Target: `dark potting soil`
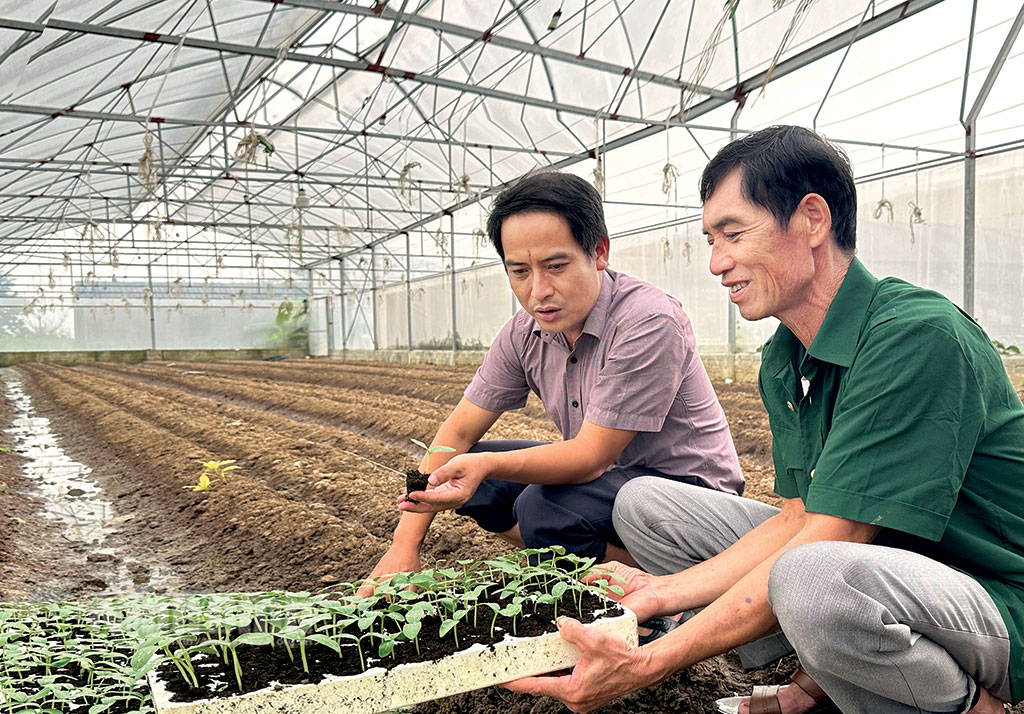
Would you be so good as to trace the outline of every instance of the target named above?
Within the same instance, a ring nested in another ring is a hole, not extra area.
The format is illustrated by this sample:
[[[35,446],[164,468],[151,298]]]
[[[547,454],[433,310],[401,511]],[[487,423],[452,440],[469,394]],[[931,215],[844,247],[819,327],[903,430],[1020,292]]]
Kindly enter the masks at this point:
[[[97,696],[88,694],[92,691],[91,683],[96,673],[75,662],[59,667],[52,666],[48,669],[44,666],[28,667],[22,672],[15,673],[18,679],[7,684],[10,689],[7,694],[11,701],[17,703],[17,691],[31,697],[39,692],[40,682],[49,676],[66,685],[78,698],[73,701],[63,699],[50,705],[56,708],[46,711],[60,711],[69,714],[86,714],[94,707],[102,703]],[[134,687],[130,696],[126,696],[121,700],[111,702],[109,706],[103,710],[105,714],[124,714],[137,711],[149,692],[149,688],[145,680],[140,680]],[[108,649],[113,653],[122,655],[126,662],[134,653],[134,649],[129,647],[112,647],[103,644],[102,649]],[[79,631],[74,634],[81,639],[91,636],[86,631]],[[41,711],[47,699],[39,703]]]
[[[429,474],[424,474],[416,470],[411,470],[406,472],[406,495],[415,491],[423,491],[427,489]],[[409,501],[413,503],[418,502],[410,498]]]
[[[389,669],[404,663],[434,661],[463,650],[474,644],[494,645],[502,641],[507,634],[519,637],[530,637],[557,631],[556,616],[567,615],[589,624],[600,617],[613,617],[623,614],[622,608],[591,593],[584,593],[579,610],[567,592],[558,605],[557,615],[553,604],[524,604],[524,612],[514,619],[499,614],[492,625],[493,611],[479,603],[475,617],[472,611],[443,637],[439,637],[440,619],[432,615],[423,619],[417,647],[414,642],[402,642],[396,645],[392,656],[377,658],[377,638],[367,638],[363,646],[366,668],[381,667]],[[318,683],[328,675],[344,676],[362,673],[364,669],[355,646],[343,646],[341,656],[326,646],[308,642],[306,646],[307,673],[303,668],[298,646],[293,643],[290,650],[279,644],[273,647],[241,645],[237,649],[242,674],[243,692],[251,692],[277,685]],[[200,687],[196,689],[183,680],[172,661],[164,662],[157,670],[173,701],[189,702],[201,699],[233,696],[239,693],[232,662],[206,655],[192,657]]]

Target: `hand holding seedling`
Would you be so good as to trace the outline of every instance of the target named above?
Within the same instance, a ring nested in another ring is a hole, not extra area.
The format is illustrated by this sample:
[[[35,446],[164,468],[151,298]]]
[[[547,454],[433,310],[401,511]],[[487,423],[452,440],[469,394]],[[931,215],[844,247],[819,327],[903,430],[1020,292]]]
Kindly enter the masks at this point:
[[[426,491],[418,491],[399,497],[399,508],[404,511],[420,513],[436,512],[458,508],[467,502],[489,473],[486,463],[487,453],[479,454],[460,454],[431,473],[428,483],[431,489]]]
[[[668,585],[662,579],[638,569],[616,562],[608,562],[595,567],[584,579],[588,584],[600,587],[607,596],[633,611],[641,622],[655,616],[676,614],[678,610],[671,603],[670,593],[661,592]]]
[[[528,677],[501,685],[512,691],[539,696],[549,696],[561,700],[572,712],[589,712],[629,692],[637,690],[656,682],[657,678],[650,673],[650,658],[640,648],[621,639],[583,626],[579,621],[562,616],[558,620],[559,632],[565,640],[579,648],[582,656],[569,675]]]

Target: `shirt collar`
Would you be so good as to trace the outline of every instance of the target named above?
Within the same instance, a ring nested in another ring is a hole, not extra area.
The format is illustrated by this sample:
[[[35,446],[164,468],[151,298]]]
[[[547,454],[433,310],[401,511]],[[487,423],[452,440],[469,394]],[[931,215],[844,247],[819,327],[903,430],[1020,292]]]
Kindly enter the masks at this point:
[[[607,322],[615,282],[616,272],[606,268],[603,272],[601,288],[596,303],[586,318],[581,334],[590,334],[599,340],[603,333]],[[543,342],[549,343],[562,333],[544,331],[534,319],[533,334],[539,336]]]
[[[817,360],[831,363],[844,367],[851,367],[866,314],[872,300],[877,280],[858,259],[854,258],[835,297],[831,303],[821,327],[806,353]],[[766,373],[777,376],[793,363],[794,356],[802,352],[802,346],[790,330],[781,323],[762,355]]]
[[[820,361],[832,363],[842,367],[848,367],[852,365],[864,320],[873,297],[877,280],[858,259],[854,258],[840,287],[829,308],[818,332],[807,351],[810,356]]]

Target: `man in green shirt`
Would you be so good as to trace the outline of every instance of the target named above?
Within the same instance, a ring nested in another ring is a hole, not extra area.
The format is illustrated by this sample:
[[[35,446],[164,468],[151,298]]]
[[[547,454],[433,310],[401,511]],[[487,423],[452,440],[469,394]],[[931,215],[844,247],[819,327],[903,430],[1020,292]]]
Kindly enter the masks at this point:
[[[807,129],[774,126],[729,144],[709,163],[702,178],[703,223],[711,250],[710,265],[746,320],[775,316],[782,323],[763,351],[758,385],[770,419],[780,509],[741,498],[638,478],[618,493],[615,506],[615,528],[644,571],[613,565],[626,584],[624,602],[642,618],[704,608],[669,634],[640,649],[584,629],[576,621],[562,620],[561,633],[583,651],[581,662],[569,676],[520,680],[512,689],[558,697],[574,711],[588,711],[617,696],[663,679],[673,672],[781,628],[802,662],[793,685],[754,693],[756,701],[720,701],[720,711],[795,714],[820,709],[827,698],[846,713],[963,712],[994,714],[1024,695],[1024,408],[984,330],[941,295],[892,278],[877,280],[854,256],[856,195],[847,157]]]

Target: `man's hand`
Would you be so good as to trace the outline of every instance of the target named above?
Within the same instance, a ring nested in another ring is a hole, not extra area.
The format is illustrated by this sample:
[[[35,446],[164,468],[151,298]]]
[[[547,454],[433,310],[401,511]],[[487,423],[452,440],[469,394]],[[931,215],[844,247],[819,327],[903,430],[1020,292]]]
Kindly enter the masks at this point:
[[[471,454],[459,454],[442,466],[434,470],[427,483],[433,488],[426,491],[416,491],[399,498],[399,508],[406,512],[427,513],[459,508],[468,501],[488,475],[487,461],[489,454],[485,453]],[[414,504],[410,499],[416,500]]]
[[[373,570],[363,582],[357,592],[357,596],[364,597],[373,595],[377,583],[387,581],[394,573],[420,570],[420,560],[418,552],[414,549],[397,547],[393,544],[377,563]]]
[[[622,597],[613,592],[607,592],[608,596],[616,600],[625,607],[636,613],[639,623],[655,616],[677,614],[669,598],[669,593],[663,592],[666,588],[663,579],[640,570],[617,562],[611,562],[595,567],[587,577],[587,583],[594,584],[600,580],[606,580],[609,586],[619,586],[626,592]]]
[[[573,712],[589,712],[625,694],[642,688],[658,680],[649,666],[649,659],[642,649],[603,632],[588,629],[574,619],[562,617],[558,621],[559,630],[563,638],[580,649],[581,657],[571,673],[563,676],[533,677],[521,679],[502,685],[513,691],[539,696],[550,696],[559,700]]]

